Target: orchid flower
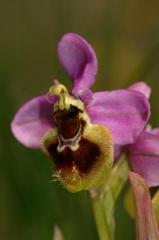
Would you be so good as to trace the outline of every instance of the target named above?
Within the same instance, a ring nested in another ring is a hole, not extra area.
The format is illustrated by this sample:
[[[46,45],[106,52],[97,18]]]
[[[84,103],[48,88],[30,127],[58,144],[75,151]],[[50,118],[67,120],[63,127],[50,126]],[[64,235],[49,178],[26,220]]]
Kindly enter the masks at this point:
[[[34,98],[25,103],[16,114],[11,124],[11,128],[14,135],[20,143],[27,147],[35,149],[41,149],[54,161],[55,167],[55,175],[64,185],[69,191],[74,192],[84,189],[91,189],[100,185],[109,173],[112,167],[113,159],[113,146],[117,144],[121,146],[134,143],[143,130],[149,119],[150,113],[149,106],[149,102],[146,96],[138,91],[134,91],[130,89],[124,89],[112,91],[107,91],[92,93],[91,88],[95,82],[98,67],[95,53],[91,46],[81,37],[73,33],[66,33],[60,40],[57,47],[57,53],[61,64],[72,82],[72,88],[69,92],[67,88],[56,80],[49,90],[48,93]]]

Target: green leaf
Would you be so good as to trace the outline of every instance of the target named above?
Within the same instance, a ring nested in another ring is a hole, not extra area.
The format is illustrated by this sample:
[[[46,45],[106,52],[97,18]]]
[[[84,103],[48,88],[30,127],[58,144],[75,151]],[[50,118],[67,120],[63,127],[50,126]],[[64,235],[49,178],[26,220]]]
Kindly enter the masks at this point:
[[[124,200],[124,204],[125,208],[127,211],[130,217],[133,218],[135,217],[135,215],[134,203],[133,199],[132,190],[129,188],[125,196]]]

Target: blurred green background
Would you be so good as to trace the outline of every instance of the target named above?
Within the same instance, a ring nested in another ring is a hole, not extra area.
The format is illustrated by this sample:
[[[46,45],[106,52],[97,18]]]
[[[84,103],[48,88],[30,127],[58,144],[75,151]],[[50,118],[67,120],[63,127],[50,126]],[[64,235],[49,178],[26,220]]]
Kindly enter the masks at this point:
[[[0,168],[0,240],[52,240],[53,227],[56,223],[62,230],[66,240],[98,240],[97,234],[89,201],[85,192],[74,194],[67,193],[57,182],[52,182],[52,164],[41,152],[29,150],[17,143],[10,132],[10,123],[16,110],[28,99],[46,92],[55,77],[70,87],[68,79],[59,64],[56,53],[56,45],[59,38],[66,32],[74,32],[81,35],[89,41],[95,50],[99,61],[99,71],[94,90],[107,90],[126,87],[136,81],[145,81],[151,85],[153,92],[151,100],[152,106],[152,115],[151,122],[154,127],[158,125],[159,111],[158,112],[159,93],[159,0],[82,0],[78,1],[72,0],[29,0],[25,1],[15,0],[5,0],[1,5],[0,14],[1,18],[0,51]],[[125,239],[134,240],[134,226],[124,209],[122,199],[124,195],[123,190],[116,212],[116,240]]]

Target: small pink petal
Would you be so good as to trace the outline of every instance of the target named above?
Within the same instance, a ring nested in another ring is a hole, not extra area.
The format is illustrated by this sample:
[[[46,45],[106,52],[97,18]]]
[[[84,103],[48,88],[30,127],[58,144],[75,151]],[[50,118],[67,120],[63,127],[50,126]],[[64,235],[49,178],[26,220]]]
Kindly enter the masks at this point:
[[[143,178],[139,175],[133,172],[130,172],[129,175],[130,182],[132,187],[133,194],[135,207],[136,213],[135,217],[136,227],[136,234],[137,240],[158,240],[159,238],[159,231],[157,221],[152,205],[150,193],[147,185]]]
[[[139,82],[135,83],[128,88],[128,90],[134,90],[142,93],[148,98],[150,98],[151,92],[151,87],[149,86],[144,82]]]

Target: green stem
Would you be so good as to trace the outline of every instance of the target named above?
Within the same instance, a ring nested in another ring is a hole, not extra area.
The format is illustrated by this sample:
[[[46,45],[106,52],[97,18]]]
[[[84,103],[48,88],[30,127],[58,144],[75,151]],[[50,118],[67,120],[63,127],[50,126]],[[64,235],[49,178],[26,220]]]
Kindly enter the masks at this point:
[[[114,216],[115,204],[120,193],[127,179],[128,175],[128,166],[127,161],[124,160],[126,159],[120,159],[120,161],[113,168],[111,173],[109,177],[103,186],[100,187],[100,188],[89,191],[89,195],[91,200],[92,205],[95,218],[95,220],[100,240],[113,240],[114,238]]]
[[[90,193],[92,204],[95,220],[100,240],[110,240],[114,239],[112,238],[110,229],[107,217],[105,214],[105,205],[102,199],[98,199],[100,198],[98,196],[94,196],[93,197],[94,193]]]

